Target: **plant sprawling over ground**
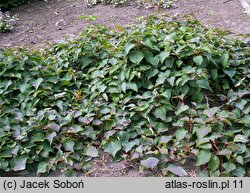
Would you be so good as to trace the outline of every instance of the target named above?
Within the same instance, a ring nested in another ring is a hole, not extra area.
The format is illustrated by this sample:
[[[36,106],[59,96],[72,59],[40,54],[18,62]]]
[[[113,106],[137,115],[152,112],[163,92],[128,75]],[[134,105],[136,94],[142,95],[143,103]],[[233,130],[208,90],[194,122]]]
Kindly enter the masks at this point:
[[[153,6],[157,6],[159,8],[169,8],[173,6],[174,5],[174,1],[177,1],[175,0],[139,0],[139,3],[143,5],[144,6],[149,8]],[[90,5],[95,5],[101,3],[117,5],[123,5],[132,1],[133,0],[86,0],[87,4]]]
[[[143,167],[164,170],[167,175],[187,176],[187,172],[180,165],[191,159],[203,170],[201,175],[214,176],[243,176],[249,174],[250,151],[249,147],[250,125],[250,83],[250,65],[249,40],[232,39],[220,32],[208,29],[195,20],[189,18],[180,20],[167,18],[163,16],[150,16],[134,26],[125,29],[121,28],[113,31],[102,26],[93,26],[86,29],[78,40],[56,44],[51,49],[41,52],[30,52],[23,50],[0,50],[0,169],[6,171],[35,170],[39,173],[45,173],[58,168],[64,168],[68,174],[75,170],[90,170],[89,161],[92,157],[98,157],[100,148],[113,156],[114,160],[125,159],[132,161],[139,161]]]
[[[15,25],[17,20],[18,20],[17,16],[10,16],[10,13],[8,12],[3,13],[0,8],[0,32],[9,32],[13,30],[14,26]]]
[[[0,4],[0,8],[5,9],[9,9],[9,8],[18,6],[22,4],[27,3],[30,1],[28,0],[1,0]]]

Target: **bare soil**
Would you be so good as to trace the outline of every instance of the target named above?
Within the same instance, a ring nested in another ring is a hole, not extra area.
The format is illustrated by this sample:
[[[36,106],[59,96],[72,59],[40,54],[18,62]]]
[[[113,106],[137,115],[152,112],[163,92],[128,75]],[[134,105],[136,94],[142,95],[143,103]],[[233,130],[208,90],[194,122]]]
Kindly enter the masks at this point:
[[[139,16],[144,16],[155,13],[159,11],[169,14],[170,16],[179,15],[184,15],[188,14],[200,20],[204,24],[214,28],[219,28],[229,30],[234,34],[250,34],[250,17],[245,14],[243,8],[238,0],[178,0],[174,8],[168,9],[163,9],[159,10],[156,8],[145,9],[136,1],[134,1],[127,6],[117,7],[110,5],[100,5],[89,7],[86,5],[85,0],[48,0],[48,2],[37,0],[33,0],[31,4],[22,6],[11,10],[11,14],[18,14],[19,20],[13,32],[0,34],[0,47],[5,48],[14,47],[37,48],[41,48],[51,43],[57,42],[63,39],[64,36],[68,36],[71,38],[76,38],[78,34],[82,32],[86,26],[96,23],[105,25],[113,29],[117,25],[128,25],[134,23],[136,18]],[[78,18],[82,15],[86,16],[91,15],[97,16],[96,21],[86,22]]]
[[[66,36],[72,38],[77,38],[78,34],[82,32],[86,26],[94,24],[103,24],[113,29],[117,24],[123,26],[133,24],[138,16],[144,16],[156,13],[160,11],[172,16],[189,14],[198,19],[204,24],[213,28],[219,28],[231,31],[233,35],[241,34],[250,34],[250,17],[245,14],[244,10],[238,0],[178,0],[174,8],[168,9],[163,9],[159,10],[156,8],[147,9],[143,8],[135,1],[126,6],[119,7],[115,7],[111,5],[99,5],[92,7],[87,7],[85,0],[47,0],[49,2],[34,0],[32,4],[19,7],[11,10],[11,14],[17,14],[19,19],[14,31],[9,33],[0,33],[0,48],[20,47],[22,48],[37,49],[42,48],[52,43],[58,42]],[[93,159],[90,163],[93,169],[87,173],[78,173],[79,176],[126,176],[130,177],[147,176],[161,176],[165,174],[155,170],[141,171],[138,163],[125,161],[113,162],[111,157],[105,153],[99,158]],[[191,160],[183,166],[190,176],[196,176],[197,169],[193,161]],[[97,16],[97,20],[93,21],[85,22],[78,17],[82,15],[86,16],[91,15]],[[62,171],[55,171],[48,176],[60,176]],[[36,176],[36,173],[24,174],[23,172],[22,176]],[[17,174],[10,174],[3,174],[6,176],[16,176]]]

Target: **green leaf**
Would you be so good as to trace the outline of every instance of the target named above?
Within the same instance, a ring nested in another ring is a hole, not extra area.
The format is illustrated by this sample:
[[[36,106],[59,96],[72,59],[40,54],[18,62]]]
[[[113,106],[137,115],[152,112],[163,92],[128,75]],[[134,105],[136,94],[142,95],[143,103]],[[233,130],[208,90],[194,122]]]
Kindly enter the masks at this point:
[[[235,103],[235,107],[236,107],[243,111],[244,108],[247,103],[247,100],[241,99],[240,101]]]
[[[67,151],[74,152],[74,148],[75,142],[72,140],[66,139],[68,140],[64,141],[63,145],[65,150]]]
[[[198,166],[203,165],[209,162],[210,158],[211,158],[212,154],[210,151],[206,150],[202,150],[200,151],[199,152],[197,157],[197,161],[196,165]]]
[[[224,149],[219,152],[218,151],[218,155],[231,155],[232,153],[232,151],[226,148],[227,149]]]
[[[160,53],[160,62],[163,63],[164,63],[165,60],[168,56],[169,58],[170,52],[168,51],[164,51]]]
[[[192,98],[195,102],[201,103],[203,101],[204,97],[203,93],[198,91],[197,91],[193,93]]]
[[[126,82],[123,82],[121,85],[121,89],[125,94],[126,92]]]
[[[166,109],[164,107],[160,107],[156,109],[153,113],[155,117],[162,120],[163,121],[167,120],[166,113]]]
[[[139,64],[144,57],[144,54],[140,51],[136,50],[132,52],[131,52],[129,56],[129,58],[133,63],[138,64]]]
[[[184,139],[188,132],[188,131],[182,128],[181,128],[177,130],[175,134],[176,136],[177,141],[179,141],[183,139]]]
[[[172,86],[174,86],[175,77],[169,77],[171,78],[167,78],[168,83]]]
[[[216,169],[218,168],[220,164],[220,161],[218,157],[219,156],[213,155],[210,160],[208,164],[208,167],[209,169],[212,173],[216,171],[214,170],[218,170]]]
[[[233,170],[232,173],[234,176],[240,177],[244,177],[246,173],[246,170],[242,167],[238,167],[240,166],[236,167],[237,168]]]
[[[167,168],[167,170],[168,170],[172,173],[176,175],[181,177],[186,176],[188,176],[187,172],[180,166],[178,166],[174,164],[169,164]]]
[[[219,107],[215,107],[207,109],[206,109],[202,112],[210,118],[214,116],[220,109]]]
[[[45,173],[47,170],[48,162],[47,162],[43,161],[45,162],[39,162],[37,170],[37,173]]]
[[[224,68],[230,67],[229,66],[229,55],[226,51],[226,53],[223,53],[221,56],[221,63]]]
[[[248,137],[244,135],[239,134],[235,136],[233,141],[236,142],[246,143],[249,142]]]
[[[244,165],[244,160],[242,156],[237,156],[236,158],[237,162],[241,164],[242,165]]]
[[[33,85],[35,88],[36,91],[40,85],[43,81],[43,78],[38,78],[33,84]]]
[[[127,43],[129,44],[126,44],[124,48],[125,48],[125,50],[126,56],[128,54],[131,49],[135,47],[135,44]]]
[[[77,175],[76,171],[75,171],[71,169],[65,169],[63,173],[62,172],[62,177],[77,177]]]
[[[145,168],[149,168],[154,169],[157,165],[159,161],[160,160],[154,157],[150,157],[145,160],[142,160],[141,163],[141,165],[145,167]]]
[[[203,138],[212,131],[212,128],[209,126],[205,126],[201,125],[200,127],[197,127],[196,132],[198,138],[201,139]]]
[[[40,142],[44,141],[45,137],[43,133],[37,133],[33,135],[30,140],[32,142]]]
[[[99,155],[98,151],[97,150],[94,146],[89,146],[86,151],[86,155],[92,157],[98,157]]]
[[[20,157],[16,157],[12,159],[10,163],[14,171],[18,171],[25,170],[26,168],[26,162],[28,158],[24,156],[18,156]]]
[[[170,70],[165,71],[167,72],[162,73],[162,72],[158,74],[158,77],[156,81],[157,84],[155,85],[160,85],[164,83],[166,79],[169,75],[171,72]]]
[[[203,61],[203,57],[201,56],[195,56],[193,59],[196,64],[201,65]]]
[[[230,162],[227,162],[222,165],[225,170],[226,173],[228,173],[235,169],[236,169],[236,167],[234,163]]]
[[[218,77],[218,73],[217,69],[212,69],[211,72],[212,80],[216,80]]]
[[[229,76],[231,78],[236,74],[236,70],[234,69],[229,69],[227,70],[223,70],[223,72]]]
[[[159,64],[160,60],[159,56],[154,56],[152,52],[146,52],[145,55],[146,60],[151,64],[154,66],[157,66]]]
[[[136,144],[136,143],[132,141],[133,142],[126,142],[122,143],[122,145],[124,148],[124,149],[125,152],[129,152]]]
[[[120,149],[121,151],[121,142],[117,140],[112,141],[108,142],[103,146],[104,151],[111,154],[114,158],[116,154]]]
[[[56,132],[54,132],[50,133],[47,137],[47,138],[50,144],[52,144],[54,137],[57,136]]]
[[[200,79],[196,80],[196,83],[199,88],[203,88],[208,90],[212,90],[211,89],[210,87],[207,79]]]
[[[185,105],[181,105],[177,111],[176,110],[175,114],[178,115],[188,110],[189,108],[189,106]]]
[[[126,89],[128,90],[132,90],[136,92],[138,92],[138,88],[136,83],[130,82],[129,81],[126,85]]]
[[[250,115],[246,115],[238,121],[239,123],[243,124],[250,125]]]

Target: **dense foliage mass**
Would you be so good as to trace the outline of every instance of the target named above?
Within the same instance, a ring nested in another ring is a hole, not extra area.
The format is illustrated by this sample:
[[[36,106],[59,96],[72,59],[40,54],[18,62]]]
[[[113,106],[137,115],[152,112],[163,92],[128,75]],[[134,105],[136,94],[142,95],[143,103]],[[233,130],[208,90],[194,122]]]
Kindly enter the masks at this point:
[[[249,39],[240,40],[230,38],[220,32],[208,29],[195,20],[189,19],[178,20],[165,18],[164,16],[151,16],[132,27],[112,31],[102,26],[88,27],[78,40],[56,44],[49,50],[31,53],[24,50],[0,50],[0,169],[6,171],[36,170],[38,174],[61,168],[65,169],[67,174],[73,174],[69,171],[80,170],[86,171],[90,169],[88,161],[94,157],[98,157],[100,148],[111,154],[115,160],[124,159],[140,162],[143,167],[163,170],[169,175],[187,176],[187,172],[180,165],[191,159],[196,161],[196,165],[201,167],[202,172],[197,175],[218,176],[243,176],[249,173],[250,150],[249,146],[250,126],[250,83],[250,66]]]
[[[14,26],[15,25],[17,20],[18,20],[17,16],[11,16],[9,12],[4,12],[6,13],[1,12],[1,8],[0,11],[0,32],[9,32],[13,30]]]
[[[5,9],[3,10],[13,7],[15,7],[24,3],[28,3],[30,1],[28,0],[1,0],[0,3],[0,8]]]
[[[153,7],[151,6],[156,6],[160,8],[169,8],[173,6],[174,5],[174,1],[177,1],[175,0],[139,0],[139,3],[148,8]],[[134,0],[86,0],[87,4],[90,5],[95,5],[101,3],[111,4],[118,5],[122,5],[130,2]]]

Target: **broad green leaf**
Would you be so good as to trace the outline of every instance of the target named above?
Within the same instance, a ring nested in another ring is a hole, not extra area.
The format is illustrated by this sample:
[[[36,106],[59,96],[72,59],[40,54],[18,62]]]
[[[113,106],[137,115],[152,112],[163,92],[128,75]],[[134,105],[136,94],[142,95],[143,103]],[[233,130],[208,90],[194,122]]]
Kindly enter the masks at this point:
[[[200,79],[196,80],[196,83],[199,88],[203,88],[208,90],[212,90],[211,89],[210,87],[207,79]]]
[[[201,65],[203,61],[203,57],[201,56],[195,56],[193,59],[196,64]]]
[[[203,138],[212,131],[212,128],[210,126],[206,126],[202,125],[198,127],[197,126],[196,133],[198,138],[201,139]]]
[[[132,90],[136,92],[138,92],[138,89],[137,84],[132,82],[128,82],[126,85],[126,90]]]
[[[166,109],[164,107],[160,107],[156,109],[155,110],[153,113],[154,114],[156,118],[161,119],[163,121],[167,120],[166,113]]]
[[[197,158],[197,162],[196,165],[198,166],[203,165],[209,162],[211,158],[212,154],[210,151],[206,150],[203,150],[199,151]]]
[[[209,117],[209,118],[214,116],[220,109],[219,107],[214,107],[212,108],[206,109],[202,112]]]
[[[130,51],[131,49],[135,47],[135,44],[127,43],[129,44],[126,44],[124,48],[125,48],[125,50],[126,56]]]
[[[43,78],[38,78],[33,84],[33,85],[35,88],[36,91],[40,85],[43,81]]]
[[[228,173],[235,169],[236,169],[236,168],[235,164],[230,162],[227,162],[222,165],[223,167],[226,171]]]
[[[176,140],[179,141],[183,139],[184,139],[188,132],[188,131],[182,128],[181,128],[177,130],[175,134],[176,136]]]
[[[246,173],[246,170],[242,167],[238,167],[240,166],[236,167],[237,168],[233,170],[232,173],[234,176],[240,177],[244,177]]]
[[[236,70],[232,69],[227,69],[229,70],[223,70],[223,72],[229,76],[231,78],[236,74]]]
[[[177,115],[178,115],[188,110],[189,108],[189,106],[185,105],[181,105],[177,110],[175,113]]]
[[[218,170],[216,169],[218,168],[220,164],[220,161],[218,157],[219,156],[213,155],[208,163],[208,167],[209,169],[212,173],[216,171],[214,170]]]
[[[243,99],[239,100],[241,101],[235,103],[235,107],[236,107],[243,111],[244,108],[247,103],[247,100]]]
[[[174,86],[175,77],[169,77],[171,78],[167,78],[168,83],[172,86]]]
[[[216,80],[218,77],[218,70],[216,69],[212,69],[211,72],[212,80]]]
[[[43,133],[36,133],[31,137],[30,141],[33,142],[41,142],[45,140],[45,137]]]
[[[154,169],[157,165],[159,161],[160,160],[154,157],[150,157],[145,160],[142,160],[141,163],[141,165],[145,167],[145,168],[149,168]]]
[[[227,149],[224,149],[219,152],[218,151],[218,155],[231,155],[232,153],[232,151],[226,148]]]
[[[168,101],[171,97],[171,94],[172,90],[170,89],[166,89],[165,91],[161,93],[161,96],[164,96]]]
[[[160,62],[163,63],[168,56],[169,58],[170,52],[168,51],[164,51],[160,53]]]
[[[107,142],[103,147],[104,151],[111,154],[114,158],[116,154],[120,149],[121,151],[121,142],[117,140],[112,140],[114,141]]]
[[[126,92],[126,82],[123,82],[121,85],[121,89],[125,94]]]
[[[152,52],[146,52],[145,55],[146,60],[151,64],[154,66],[157,66],[159,64],[160,60],[159,56],[154,56]]]
[[[237,156],[236,158],[237,162],[241,164],[242,165],[244,165],[244,160],[242,156]]]
[[[244,135],[239,134],[235,136],[233,141],[236,142],[246,143],[250,141],[249,140],[248,137]]]
[[[47,170],[48,162],[42,161],[44,162],[39,162],[37,170],[37,173],[43,173],[47,172]]]
[[[76,171],[75,171],[71,169],[67,169],[63,171],[65,172],[62,173],[62,177],[77,177],[77,175]]]
[[[173,164],[168,164],[167,170],[168,170],[172,173],[176,175],[181,177],[186,176],[188,176],[187,172],[180,166]]]
[[[98,157],[99,155],[98,151],[97,150],[94,146],[89,146],[86,151],[86,155],[92,157]]]
[[[52,144],[54,137],[57,136],[56,132],[54,132],[50,133],[47,137],[47,138],[50,144]]]
[[[136,51],[131,52],[129,56],[130,59],[133,63],[138,64],[139,64],[144,57],[144,54],[140,51],[134,50]]]
[[[197,91],[193,93],[192,98],[195,102],[201,103],[203,101],[204,97],[203,93],[199,91]]]
[[[168,70],[167,71],[163,73],[159,73],[158,76],[158,77],[156,81],[157,84],[155,85],[159,85],[163,84],[171,72],[172,71]]]
[[[208,170],[204,170],[202,171],[198,171],[197,173],[197,177],[209,177],[209,171]]]
[[[75,142],[72,140],[67,139],[63,144],[65,150],[67,151],[74,152],[74,148]]]
[[[230,67],[229,66],[229,54],[227,52],[223,52],[225,53],[222,53],[221,58],[221,63],[224,68]]]
[[[133,142],[126,142],[122,143],[122,145],[124,148],[124,149],[125,152],[129,152],[136,144],[136,143],[132,141]]]
[[[250,125],[250,115],[246,115],[242,118],[237,122],[244,124],[249,125]]]
[[[13,158],[10,163],[14,171],[20,171],[26,169],[26,162],[28,158],[28,157],[23,156],[20,156]]]

